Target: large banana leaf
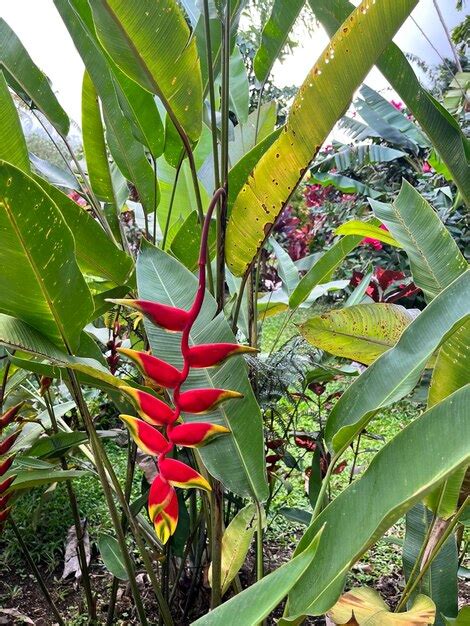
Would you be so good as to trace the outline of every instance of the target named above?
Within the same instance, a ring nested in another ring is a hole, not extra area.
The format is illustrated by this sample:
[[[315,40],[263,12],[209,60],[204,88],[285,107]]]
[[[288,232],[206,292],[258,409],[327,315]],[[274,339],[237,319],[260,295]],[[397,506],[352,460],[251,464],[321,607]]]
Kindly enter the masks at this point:
[[[150,3],[146,0],[135,0],[131,3],[125,0],[91,0],[90,3],[98,37],[116,64],[131,78],[149,92],[157,94],[168,108],[172,111],[189,138],[193,141],[198,140],[202,126],[202,84],[199,60],[195,40],[190,38],[190,31],[184,16],[176,0],[158,0]]]
[[[53,201],[33,179],[4,161],[0,165],[0,231],[2,235],[2,245],[0,249],[0,311],[15,316],[25,321],[52,340],[57,345],[75,350],[78,346],[80,333],[90,318],[94,308],[90,292],[78,267],[75,255],[75,246],[72,234]]]
[[[366,164],[390,162],[397,159],[405,156],[404,152],[383,145],[371,144],[361,144],[353,146],[344,146],[336,152],[327,156],[324,158],[315,162],[312,171],[328,171],[333,168],[339,171],[349,169]]]
[[[122,111],[120,101],[125,97],[115,80],[103,51],[95,39],[90,9],[86,0],[54,0],[54,4],[59,12],[88,71],[102,103],[107,133],[108,146],[117,166],[124,176],[135,185],[141,202],[146,212],[151,212],[155,209],[156,199],[156,188],[153,170],[147,159],[143,145],[136,139],[133,133],[133,127]]]
[[[346,194],[357,194],[374,198],[380,197],[383,193],[383,192],[376,190],[361,182],[350,177],[340,174],[332,172],[319,172],[312,174],[310,181],[313,183],[322,185],[324,187],[328,187],[332,186]]]
[[[336,451],[345,449],[348,445],[378,410],[402,398],[415,386],[429,358],[448,334],[470,314],[470,270],[467,270],[429,304],[405,330],[396,345],[377,359],[366,371],[353,382],[336,404],[329,416],[325,431],[328,446]]]
[[[458,582],[457,578],[458,564],[458,554],[455,534],[452,533],[431,564],[419,587],[420,592],[432,598],[437,607],[435,626],[444,626],[442,615],[453,617],[457,615]],[[433,513],[420,503],[418,503],[409,510],[406,516],[406,530],[403,551],[403,567],[406,581],[408,581],[410,574],[419,555],[422,546],[427,537],[429,528],[433,520]]]
[[[414,319],[415,315],[401,306],[393,304],[374,303],[372,304],[361,304],[342,309],[334,310],[309,319],[300,326],[300,332],[312,345],[337,356],[354,360],[367,365],[375,361],[378,357],[396,344],[405,329]]]
[[[404,248],[408,256],[415,284],[422,289],[428,300],[432,299],[463,272],[467,269],[468,265],[452,237],[436,213],[429,204],[407,181],[403,181],[401,190],[395,201],[391,204],[370,200],[371,205],[377,218],[384,222],[393,236]]]
[[[291,0],[287,3],[282,0],[275,0],[272,7],[270,16],[262,31],[261,44],[257,51],[253,61],[253,68],[257,79],[261,82],[266,80],[271,70],[273,65],[286,42],[293,25],[306,1],[304,0]]]
[[[439,351],[433,372],[428,398],[428,406],[431,407],[461,387],[470,383],[470,355],[469,351],[470,339],[470,322],[468,321],[458,328],[444,343]],[[465,468],[449,478],[445,486],[444,491],[440,490],[431,493],[426,500],[426,505],[440,517],[446,519],[455,513],[460,499],[462,484],[466,472]]]
[[[38,176],[34,176],[35,180],[53,201],[61,213],[67,225],[72,232],[75,242],[77,261],[82,272],[91,276],[105,278],[118,285],[123,285],[130,277],[134,266],[133,259],[117,247],[109,238],[95,219],[86,211],[57,188]]]
[[[0,69],[0,159],[7,160],[23,171],[30,172],[30,167],[27,147],[19,118],[2,71]]]
[[[397,30],[417,3],[416,0],[385,0],[375,3],[364,0],[344,27],[338,31],[309,73],[294,101],[284,131],[263,156],[255,167],[252,176],[240,192],[232,210],[227,230],[226,258],[231,271],[236,275],[243,274],[270,232],[275,221],[334,125],[347,108],[355,91]]]
[[[85,70],[82,87],[82,123],[83,143],[88,175],[92,189],[97,198],[104,202],[115,202],[114,192],[106,146],[99,102],[97,93],[89,74]]]
[[[52,89],[46,76],[34,63],[19,39],[3,18],[0,18],[0,67],[5,73],[7,81],[12,89],[25,100],[41,111],[60,134],[67,135],[69,128],[69,120],[65,112],[60,105]]]
[[[468,404],[470,400],[470,386],[466,386],[422,415],[404,429],[378,453],[362,477],[351,484],[316,518],[299,543],[296,554],[301,553],[320,529],[325,526],[318,550],[305,574],[289,595],[287,612],[290,617],[306,614],[319,615],[327,611],[335,602],[341,592],[348,570],[368,548],[416,502],[453,472],[470,461],[470,422],[468,414]],[[370,387],[369,394],[374,395],[374,388]],[[454,427],[449,428],[450,419]]]
[[[302,576],[317,552],[322,536],[322,528],[302,553],[241,593],[232,598],[216,609],[211,611],[193,623],[193,626],[231,626],[237,626],[241,624],[245,626],[256,626],[261,623],[283,599],[294,585]]]
[[[377,67],[388,81],[394,90],[398,93],[431,141],[450,171],[467,205],[470,205],[470,165],[468,161],[468,140],[464,135],[457,122],[421,85],[404,53],[393,43],[389,43],[378,60]],[[353,4],[347,0],[309,0],[311,8],[330,36],[347,20],[354,9]]]
[[[192,370],[184,388],[199,388],[216,387],[236,390],[244,394],[243,400],[232,400],[223,404],[207,416],[208,420],[226,425],[231,430],[231,434],[225,435],[200,449],[201,456],[210,473],[222,481],[227,488],[242,496],[251,496],[261,500],[267,496],[262,423],[260,411],[250,385],[242,357],[233,357],[217,368]],[[145,244],[137,263],[138,296],[168,305],[189,309],[193,301],[197,286],[197,278],[177,261],[161,250]],[[234,342],[234,337],[223,315],[216,315],[216,302],[210,294],[206,293],[204,306],[191,332],[190,344],[225,342]],[[180,349],[181,335],[164,331],[146,322],[147,335],[154,354],[180,368],[183,364]]]

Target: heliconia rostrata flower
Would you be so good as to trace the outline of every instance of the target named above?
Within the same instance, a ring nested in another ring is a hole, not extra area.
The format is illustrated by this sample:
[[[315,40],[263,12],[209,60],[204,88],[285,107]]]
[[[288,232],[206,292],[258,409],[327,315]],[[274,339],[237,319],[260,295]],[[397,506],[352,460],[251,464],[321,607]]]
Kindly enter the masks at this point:
[[[140,312],[154,324],[167,331],[181,333],[181,352],[183,363],[181,370],[149,353],[120,348],[119,352],[130,359],[139,369],[150,385],[172,390],[172,407],[152,394],[129,386],[119,388],[131,401],[140,416],[120,415],[132,437],[141,450],[156,457],[158,473],[150,488],[148,500],[148,511],[156,533],[162,543],[166,543],[175,532],[178,520],[178,498],[175,488],[197,488],[210,491],[211,487],[207,479],[190,466],[172,457],[175,446],[196,447],[203,445],[218,436],[230,432],[227,427],[209,422],[189,421],[181,423],[181,413],[198,414],[211,412],[220,402],[243,397],[238,391],[214,388],[182,390],[191,368],[206,368],[216,366],[232,355],[256,351],[250,347],[227,343],[189,346],[191,329],[201,309],[205,293],[205,273],[208,233],[212,212],[223,190],[219,190],[215,195],[208,210],[202,231],[199,261],[199,275],[198,288],[192,306],[188,311],[178,308],[145,300],[111,300],[116,304],[130,307]]]
[[[15,457],[15,453],[11,453],[11,449],[20,433],[19,428],[12,433],[0,439],[0,532],[1,532],[11,510],[9,503],[11,496],[10,488],[16,477],[12,475],[5,477],[5,475],[11,467]],[[23,403],[20,403],[10,409],[0,416],[0,436],[2,433],[3,429],[18,420],[18,415]]]

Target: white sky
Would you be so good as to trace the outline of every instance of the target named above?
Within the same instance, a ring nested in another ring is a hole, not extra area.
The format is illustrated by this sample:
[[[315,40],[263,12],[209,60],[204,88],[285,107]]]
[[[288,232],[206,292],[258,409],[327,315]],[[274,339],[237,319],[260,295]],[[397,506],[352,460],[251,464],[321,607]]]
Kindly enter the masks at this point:
[[[52,0],[0,0],[0,14],[19,36],[35,62],[51,79],[58,98],[65,109],[74,120],[80,123],[80,105],[83,64],[55,8]],[[322,51],[328,40],[321,28],[310,37],[300,28],[295,36],[301,43],[283,64],[276,64],[274,71],[275,82],[281,87],[285,85],[300,85],[308,71]],[[449,45],[435,11],[432,0],[421,0],[412,15],[442,56],[451,57]],[[403,51],[415,53],[431,65],[440,63],[440,58],[423,36],[410,18],[394,38]],[[456,0],[438,0],[450,29],[463,19],[464,13],[455,10]],[[369,76],[367,81],[369,85],[379,90],[386,88],[386,82],[375,69]]]

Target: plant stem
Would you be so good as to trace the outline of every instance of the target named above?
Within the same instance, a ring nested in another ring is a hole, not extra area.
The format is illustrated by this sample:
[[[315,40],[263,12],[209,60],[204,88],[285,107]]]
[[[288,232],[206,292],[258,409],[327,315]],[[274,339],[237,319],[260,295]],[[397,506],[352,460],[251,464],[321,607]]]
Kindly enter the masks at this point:
[[[232,332],[235,334],[237,330],[238,319],[243,299],[244,291],[251,269],[251,265],[241,280],[238,296],[232,316]]]
[[[179,175],[182,167],[183,159],[181,159],[176,169],[174,182],[171,193],[168,211],[162,242],[161,246],[164,251],[167,239],[169,230],[171,217],[173,209],[174,202],[178,181]]]
[[[21,533],[15,523],[12,516],[10,515],[7,522],[9,522],[22,551],[26,561],[38,583],[38,584],[56,619],[60,626],[65,626],[65,623],[60,614],[51,596],[39,571],[32,558],[28,548],[22,537]]]
[[[133,561],[129,554],[115,503],[105,470],[104,456],[99,439],[94,426],[93,421],[85,401],[75,374],[72,370],[68,370],[70,380],[73,394],[86,428],[96,462],[96,466],[112,520],[118,542],[124,559],[126,571],[128,576],[140,622],[144,626],[148,624],[141,596],[136,581],[135,569]]]
[[[85,535],[83,531],[76,495],[71,480],[67,480],[66,485],[70,506],[73,518],[77,541],[79,564],[82,576],[81,577],[87,604],[89,622],[95,622],[97,617],[96,612],[96,600],[92,592],[90,575],[85,548],[84,539]],[[59,430],[49,390],[48,389],[44,397],[47,410],[51,420],[52,429],[55,434],[59,433]],[[62,469],[66,471],[68,469],[68,465],[63,455],[60,460]]]
[[[257,538],[256,543],[256,555],[257,577],[257,581],[261,580],[264,576],[263,548],[263,523],[262,508],[257,499],[255,503],[257,510],[257,529],[256,534]]]
[[[437,0],[433,0],[433,3],[444,31],[450,47],[458,70],[460,72],[464,71],[463,70],[460,59],[454,44],[448,28],[443,15],[439,6]]]
[[[116,511],[108,479],[109,475],[115,493],[126,516],[147,572],[151,581],[166,626],[172,626],[173,622],[168,606],[163,596],[150,559],[140,534],[140,530],[133,516],[112,466],[102,446],[100,439],[97,434],[75,374],[74,370],[67,370],[71,379],[74,396],[87,429],[94,453],[97,458],[97,468],[100,472],[100,481],[104,476],[104,484],[105,496],[109,491],[112,505]],[[124,539],[120,523],[117,523],[116,533],[119,541],[119,534]],[[122,555],[130,558],[126,548]],[[133,561],[130,565],[133,569]],[[118,517],[115,522],[119,522]]]
[[[157,214],[157,200],[158,190],[157,167],[157,159],[151,154],[152,165],[153,163],[154,181],[154,212],[153,235],[153,244],[156,245],[156,236]]]
[[[222,595],[221,591],[221,575],[222,553],[221,549],[222,545],[223,525],[223,494],[220,482],[214,480],[211,495],[211,546],[212,568],[211,603],[211,609],[214,609],[221,604]]]
[[[426,562],[413,582],[408,589],[405,589],[401,600],[394,612],[399,612],[406,604],[414,591],[428,570],[430,566],[442,547],[449,537],[457,524],[459,519],[470,500],[470,495],[464,501],[454,516],[452,520],[430,554]]]

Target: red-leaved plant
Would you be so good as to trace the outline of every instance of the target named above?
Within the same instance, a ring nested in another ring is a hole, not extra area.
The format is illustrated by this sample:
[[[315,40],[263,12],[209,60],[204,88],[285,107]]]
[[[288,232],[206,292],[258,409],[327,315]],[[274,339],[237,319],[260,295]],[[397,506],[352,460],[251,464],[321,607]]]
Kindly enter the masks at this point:
[[[17,438],[20,433],[20,428],[0,440],[0,533],[11,511],[9,503],[11,496],[10,488],[16,476],[12,475],[5,477],[5,475],[10,468],[14,460],[15,454],[12,454],[10,451]],[[0,434],[9,425],[18,420],[18,414],[22,406],[22,402],[6,411],[0,418]]]
[[[191,368],[206,368],[215,366],[234,354],[255,351],[252,347],[228,343],[220,343],[189,346],[189,340],[191,329],[201,309],[205,294],[208,233],[212,212],[223,190],[219,190],[214,196],[205,219],[201,237],[198,287],[193,304],[188,311],[148,300],[113,300],[113,302],[138,310],[154,324],[170,332],[181,332],[182,371],[150,353],[121,348],[117,350],[134,362],[148,381],[172,392],[172,407],[151,394],[126,385],[120,388],[133,402],[141,419],[127,415],[120,415],[138,447],[146,453],[157,457],[158,474],[151,485],[148,501],[149,516],[162,543],[166,543],[176,529],[178,518],[178,502],[175,487],[211,490],[209,482],[193,468],[170,456],[175,446],[200,447],[217,436],[230,432],[227,427],[207,422],[181,423],[181,413],[204,414],[215,408],[221,401],[243,397],[239,392],[214,388],[182,390]]]

